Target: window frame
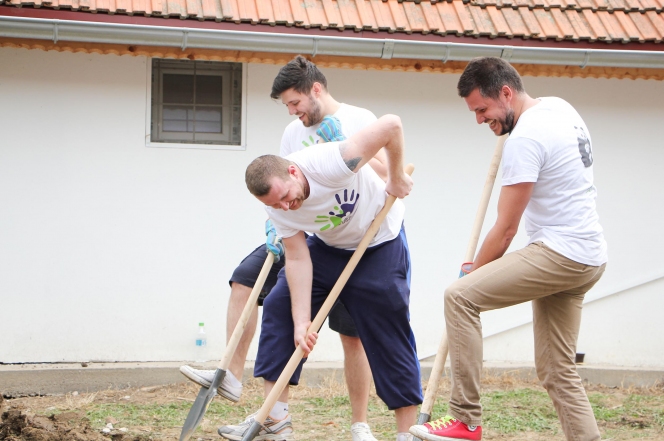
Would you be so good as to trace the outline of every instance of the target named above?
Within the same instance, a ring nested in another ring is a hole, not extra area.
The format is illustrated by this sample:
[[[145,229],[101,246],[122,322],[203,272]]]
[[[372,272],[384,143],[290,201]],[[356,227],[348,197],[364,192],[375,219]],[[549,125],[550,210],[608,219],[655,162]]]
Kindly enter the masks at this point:
[[[241,76],[242,81],[241,92],[240,127],[240,145],[214,144],[187,142],[155,142],[151,140],[152,130],[152,101],[153,91],[152,74],[153,74],[152,63],[153,57],[148,57],[146,64],[146,106],[145,129],[145,147],[162,148],[197,149],[242,151],[246,150],[246,138],[247,130],[246,126],[247,116],[247,63],[238,63],[242,65]]]

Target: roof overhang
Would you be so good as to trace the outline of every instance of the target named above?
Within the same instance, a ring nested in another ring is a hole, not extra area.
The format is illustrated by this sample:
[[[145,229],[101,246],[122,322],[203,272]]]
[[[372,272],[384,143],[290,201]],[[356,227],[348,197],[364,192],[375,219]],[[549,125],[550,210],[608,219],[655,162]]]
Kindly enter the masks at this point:
[[[208,51],[240,51],[254,53],[283,54],[300,54],[313,56],[371,59],[380,61],[411,60],[432,61],[440,63],[455,62],[466,62],[478,56],[493,56],[505,59],[515,64],[573,67],[580,69],[596,67],[609,68],[664,69],[664,51],[531,46],[496,44],[463,43],[443,41],[420,41],[409,39],[321,35],[309,33],[258,32],[178,26],[163,26],[45,18],[23,17],[0,15],[0,39],[20,39],[39,40],[56,44],[64,42],[107,45],[142,46],[179,50],[196,49]]]

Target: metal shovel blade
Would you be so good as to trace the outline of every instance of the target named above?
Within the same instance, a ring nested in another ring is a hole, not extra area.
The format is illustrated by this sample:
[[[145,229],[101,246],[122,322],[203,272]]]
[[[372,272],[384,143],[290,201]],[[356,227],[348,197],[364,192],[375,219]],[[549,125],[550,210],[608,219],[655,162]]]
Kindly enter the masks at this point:
[[[259,432],[260,431],[262,426],[260,422],[254,421],[247,431],[245,433],[241,441],[253,441],[255,437]]]
[[[216,369],[210,388],[202,387],[199,392],[185,421],[183,427],[179,440],[180,441],[188,441],[193,433],[200,424],[206,412],[209,405],[217,393],[217,389],[223,380],[226,374],[226,370],[220,369]]]
[[[425,413],[420,413],[417,420],[417,425],[422,425],[430,421],[430,415]],[[414,435],[412,441],[422,441],[421,439],[415,436]]]

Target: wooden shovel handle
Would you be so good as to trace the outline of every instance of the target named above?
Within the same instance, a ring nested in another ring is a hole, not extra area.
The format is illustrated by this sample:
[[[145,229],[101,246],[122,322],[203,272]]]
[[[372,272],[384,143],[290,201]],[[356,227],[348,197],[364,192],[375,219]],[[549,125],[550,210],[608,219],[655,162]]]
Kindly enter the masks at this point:
[[[274,255],[268,251],[265,261],[239,319],[227,344],[222,358],[217,367],[218,369],[225,370],[227,369],[238,345],[250,316],[257,307],[257,301],[260,293],[272,266],[274,262]]]
[[[507,135],[499,137],[494,151],[476,214],[464,260],[463,262],[471,262],[474,258],[486,212],[501,160],[503,148]],[[443,333],[429,379],[423,403],[421,407],[420,414],[425,414],[430,416],[434,403],[448,353],[448,345],[446,332],[444,330]]]

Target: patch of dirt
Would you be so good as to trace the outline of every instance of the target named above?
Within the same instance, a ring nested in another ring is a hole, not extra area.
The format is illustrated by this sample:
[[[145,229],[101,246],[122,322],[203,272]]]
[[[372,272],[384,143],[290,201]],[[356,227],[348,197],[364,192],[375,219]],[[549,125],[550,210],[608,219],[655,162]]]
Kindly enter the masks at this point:
[[[36,415],[21,409],[12,409],[2,413],[0,421],[0,440],[9,441],[107,441],[111,440],[138,441],[142,439],[135,437],[131,438],[122,433],[117,433],[109,429],[109,433],[103,434],[90,427],[89,421],[82,412],[67,412],[48,416]]]

